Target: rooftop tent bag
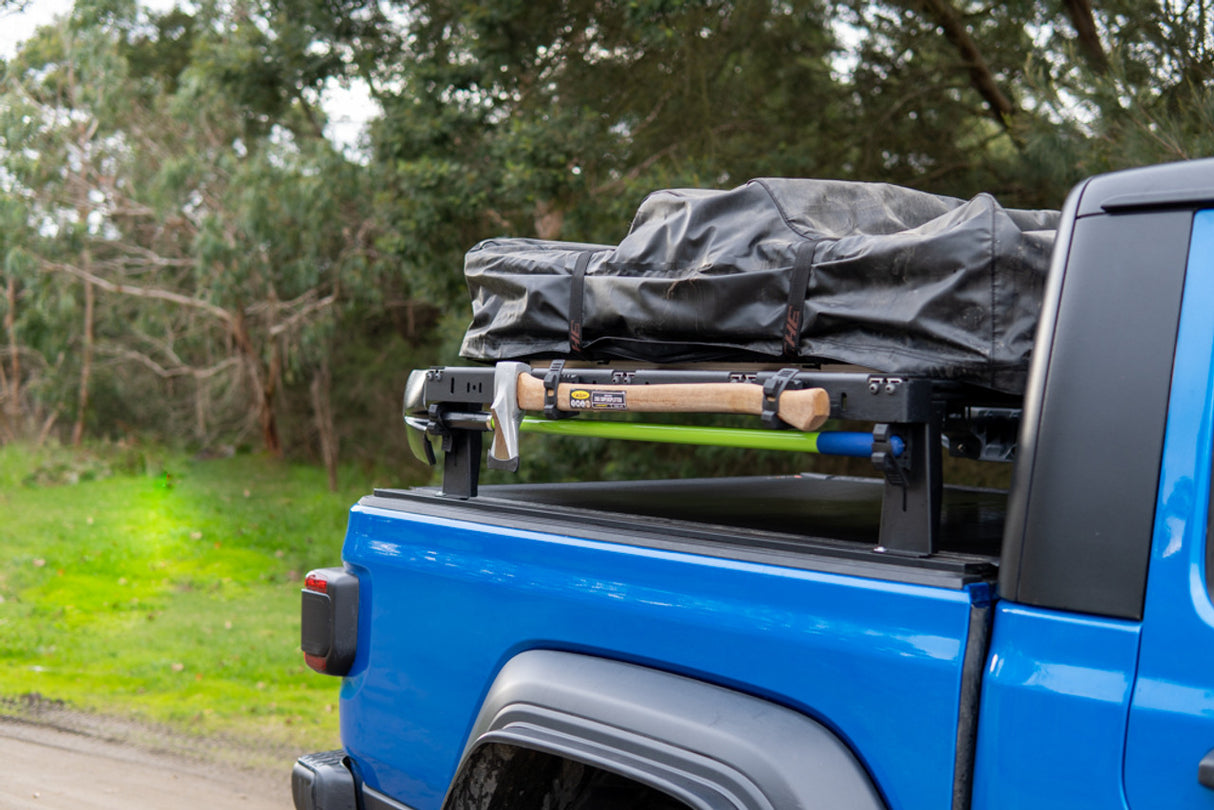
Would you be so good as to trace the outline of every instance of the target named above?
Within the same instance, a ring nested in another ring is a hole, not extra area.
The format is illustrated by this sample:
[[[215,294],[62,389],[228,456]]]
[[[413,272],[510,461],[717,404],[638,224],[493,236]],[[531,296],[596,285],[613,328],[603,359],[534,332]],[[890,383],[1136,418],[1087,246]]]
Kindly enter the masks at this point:
[[[757,179],[730,191],[670,190],[655,192],[643,202],[626,237],[616,246],[508,238],[485,240],[467,253],[465,271],[474,314],[460,353],[467,359],[485,361],[563,357],[667,364],[693,362],[846,363],[885,373],[953,379],[1011,393],[1022,392],[1059,213],[1005,209],[986,193],[966,201],[884,184],[796,179]]]

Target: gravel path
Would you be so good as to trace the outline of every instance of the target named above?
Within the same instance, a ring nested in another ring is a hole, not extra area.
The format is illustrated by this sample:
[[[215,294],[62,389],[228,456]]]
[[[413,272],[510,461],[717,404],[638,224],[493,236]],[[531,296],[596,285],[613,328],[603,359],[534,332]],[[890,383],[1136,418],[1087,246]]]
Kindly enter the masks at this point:
[[[289,783],[290,763],[285,764],[278,773],[248,771],[167,754],[151,752],[131,744],[115,742],[84,733],[68,731],[19,720],[0,718],[0,810],[211,810],[228,807],[237,810],[293,810]]]

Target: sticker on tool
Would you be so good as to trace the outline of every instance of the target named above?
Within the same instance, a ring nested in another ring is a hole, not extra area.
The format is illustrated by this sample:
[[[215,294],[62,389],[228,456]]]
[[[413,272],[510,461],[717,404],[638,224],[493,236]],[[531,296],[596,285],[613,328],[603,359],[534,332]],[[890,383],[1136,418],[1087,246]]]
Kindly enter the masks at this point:
[[[627,410],[626,392],[622,390],[597,390],[575,389],[570,392],[570,409],[605,410]]]

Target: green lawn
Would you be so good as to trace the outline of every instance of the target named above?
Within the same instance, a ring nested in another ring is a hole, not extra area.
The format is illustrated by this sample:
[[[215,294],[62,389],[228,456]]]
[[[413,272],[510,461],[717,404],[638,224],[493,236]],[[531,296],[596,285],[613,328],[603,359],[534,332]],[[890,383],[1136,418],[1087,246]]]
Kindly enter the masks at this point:
[[[336,747],[338,680],[308,671],[298,649],[299,587],[308,568],[339,564],[347,509],[370,484],[346,480],[343,493],[328,493],[323,471],[252,456],[202,461],[154,450],[105,448],[80,453],[61,448],[36,452],[14,444],[0,449],[0,699],[37,694],[83,710],[144,720],[192,733],[213,733],[315,749]]]

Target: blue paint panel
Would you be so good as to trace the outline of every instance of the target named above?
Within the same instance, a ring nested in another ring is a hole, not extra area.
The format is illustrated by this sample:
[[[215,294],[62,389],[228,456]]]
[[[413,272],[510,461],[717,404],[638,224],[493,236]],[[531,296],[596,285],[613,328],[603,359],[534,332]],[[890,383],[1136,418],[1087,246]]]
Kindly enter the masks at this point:
[[[1127,742],[1125,786],[1133,810],[1214,808],[1214,792],[1197,784],[1197,764],[1214,746],[1214,609],[1206,590],[1204,565],[1214,423],[1214,210],[1195,215],[1177,345],[1145,606],[1138,684],[1133,697]]]
[[[570,650],[652,665],[768,698],[802,711],[833,727],[861,758],[893,810],[938,810],[950,807],[962,660],[972,601],[989,601],[986,586],[954,591],[817,573],[405,514],[360,506],[353,510],[343,556],[363,579],[365,616],[355,669],[342,691],[342,738],[371,786],[422,810],[437,808],[457,764],[474,717],[497,670],[514,655],[528,648]]]
[[[1054,810],[1114,810],[1125,806],[1121,785],[1123,743],[1139,637],[1139,624],[1001,603],[996,609],[988,666],[984,677],[975,774],[973,810]]]

